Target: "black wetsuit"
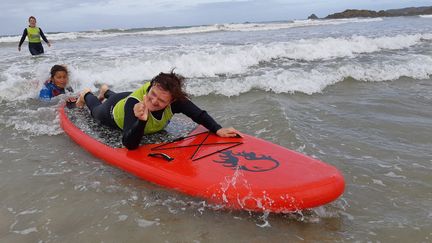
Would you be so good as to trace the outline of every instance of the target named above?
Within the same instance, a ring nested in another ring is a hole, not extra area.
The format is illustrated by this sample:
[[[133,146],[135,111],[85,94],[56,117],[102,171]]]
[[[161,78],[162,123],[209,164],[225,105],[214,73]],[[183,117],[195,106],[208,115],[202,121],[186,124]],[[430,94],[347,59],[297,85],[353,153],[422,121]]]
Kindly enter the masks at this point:
[[[39,55],[44,53],[44,49],[41,42],[37,43],[30,43],[29,41],[29,50],[32,55]],[[27,32],[27,28],[25,28],[22,35],[21,39],[19,43],[19,47],[21,47],[21,46],[25,40],[28,34]],[[45,42],[47,43],[49,42],[45,35],[44,34],[41,28],[39,28],[40,32],[40,35]]]
[[[113,108],[119,101],[128,96],[131,92],[116,93],[109,90],[105,93],[106,102],[101,103],[98,98],[91,93],[87,93],[84,98],[86,104],[90,110],[93,117],[105,125],[116,128],[119,128],[115,122],[113,116]],[[146,122],[139,119],[135,116],[133,109],[135,104],[137,104],[139,101],[135,99],[128,99],[125,104],[124,108],[125,112],[123,132],[122,142],[125,147],[131,150],[138,148],[142,137],[144,136],[144,130]],[[182,113],[191,118],[195,122],[202,125],[212,132],[216,133],[216,131],[222,128],[205,110],[202,110],[191,101],[187,99],[184,101],[174,101],[171,105],[171,109],[173,113]],[[161,119],[164,110],[150,112],[157,119]]]

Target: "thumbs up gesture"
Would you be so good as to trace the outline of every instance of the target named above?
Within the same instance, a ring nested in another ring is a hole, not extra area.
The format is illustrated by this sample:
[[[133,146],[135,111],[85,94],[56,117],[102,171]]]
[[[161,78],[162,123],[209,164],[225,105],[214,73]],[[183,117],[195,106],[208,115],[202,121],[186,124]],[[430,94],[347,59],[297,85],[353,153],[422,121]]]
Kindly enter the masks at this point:
[[[145,121],[147,121],[148,117],[148,112],[149,112],[147,107],[146,105],[145,98],[144,96],[144,100],[134,105],[134,115],[139,119]]]

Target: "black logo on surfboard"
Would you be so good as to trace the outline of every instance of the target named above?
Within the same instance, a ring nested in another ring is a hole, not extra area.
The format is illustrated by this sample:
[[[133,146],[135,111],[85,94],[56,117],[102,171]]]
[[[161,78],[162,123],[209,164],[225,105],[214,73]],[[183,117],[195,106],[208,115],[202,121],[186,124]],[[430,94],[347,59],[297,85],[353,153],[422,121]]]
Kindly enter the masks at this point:
[[[212,160],[217,163],[221,163],[225,167],[227,167],[235,169],[239,169],[252,172],[263,172],[273,170],[279,166],[279,162],[270,156],[266,155],[261,155],[257,156],[255,152],[245,152],[245,151],[237,153],[233,153],[231,149],[226,151],[220,152],[219,156],[221,160]]]

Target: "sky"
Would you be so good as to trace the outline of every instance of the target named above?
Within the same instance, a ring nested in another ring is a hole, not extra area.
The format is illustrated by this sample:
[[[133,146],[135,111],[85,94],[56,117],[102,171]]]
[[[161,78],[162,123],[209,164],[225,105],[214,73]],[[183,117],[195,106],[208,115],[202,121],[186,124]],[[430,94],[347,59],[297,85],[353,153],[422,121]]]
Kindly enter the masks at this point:
[[[305,19],[313,13],[320,17],[324,17],[330,14],[348,9],[384,10],[398,8],[409,7],[432,6],[432,0],[84,0],[0,0],[0,35],[20,35],[28,23],[28,17],[32,15],[37,18],[37,25],[42,28],[44,32],[64,32],[122,28],[122,29],[151,27],[199,25],[233,23],[275,21],[301,19]]]

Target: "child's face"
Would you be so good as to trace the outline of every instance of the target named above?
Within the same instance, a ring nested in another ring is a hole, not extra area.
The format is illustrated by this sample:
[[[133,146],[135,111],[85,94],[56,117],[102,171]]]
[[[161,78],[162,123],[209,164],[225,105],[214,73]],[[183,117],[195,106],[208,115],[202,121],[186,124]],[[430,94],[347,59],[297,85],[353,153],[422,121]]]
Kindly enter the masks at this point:
[[[58,87],[63,88],[67,85],[68,81],[68,76],[66,72],[64,71],[57,71],[54,76],[53,75],[52,82]]]

